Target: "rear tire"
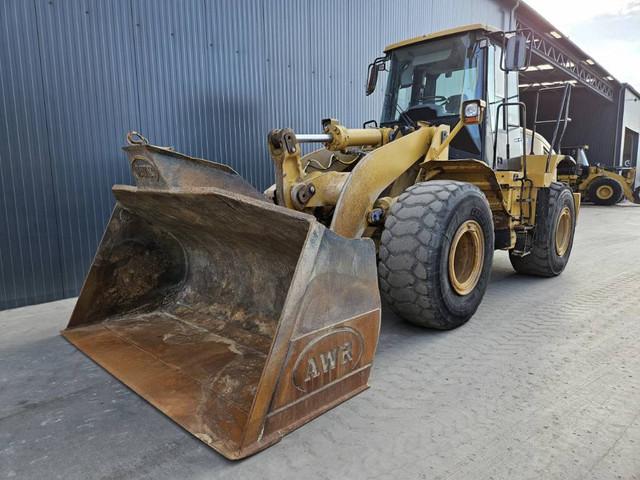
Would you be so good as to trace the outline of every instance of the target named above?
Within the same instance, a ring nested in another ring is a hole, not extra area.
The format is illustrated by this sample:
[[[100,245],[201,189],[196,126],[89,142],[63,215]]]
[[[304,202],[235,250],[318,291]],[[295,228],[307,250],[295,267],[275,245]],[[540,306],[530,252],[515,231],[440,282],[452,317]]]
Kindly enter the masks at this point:
[[[444,330],[455,328],[465,323],[476,311],[483,297],[490,277],[494,248],[494,231],[492,214],[485,196],[475,185],[463,182],[435,180],[416,184],[408,188],[398,199],[389,212],[381,238],[379,253],[379,277],[382,296],[398,316],[416,325]]]
[[[588,196],[596,205],[608,206],[616,204],[623,198],[624,194],[623,189],[619,182],[612,178],[604,176],[594,179],[589,186],[588,191]]]
[[[640,204],[640,187],[639,187],[634,190],[633,195],[634,203],[639,204]]]
[[[539,190],[536,205],[536,225],[533,234],[533,245],[530,253],[523,257],[515,255],[510,250],[509,255],[512,266],[518,273],[546,277],[558,276],[565,268],[571,253],[575,230],[575,207],[574,200],[571,190],[561,183],[552,183],[550,187]]]

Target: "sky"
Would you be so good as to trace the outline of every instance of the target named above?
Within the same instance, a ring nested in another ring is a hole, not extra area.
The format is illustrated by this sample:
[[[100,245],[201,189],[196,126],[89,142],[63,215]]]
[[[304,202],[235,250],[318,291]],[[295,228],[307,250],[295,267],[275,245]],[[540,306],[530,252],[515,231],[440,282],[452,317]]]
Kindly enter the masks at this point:
[[[640,0],[524,0],[541,14],[607,70],[617,79],[622,82],[630,83],[636,90],[640,90]]]

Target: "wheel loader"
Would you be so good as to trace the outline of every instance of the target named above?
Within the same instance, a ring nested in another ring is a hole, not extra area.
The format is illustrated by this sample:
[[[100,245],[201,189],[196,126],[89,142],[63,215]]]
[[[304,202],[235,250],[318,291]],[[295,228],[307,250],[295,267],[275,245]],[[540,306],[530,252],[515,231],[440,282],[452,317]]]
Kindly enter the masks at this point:
[[[528,52],[527,35],[472,25],[391,44],[370,66],[366,94],[373,93],[381,71],[388,75],[381,122],[350,129],[334,119],[322,120],[320,133],[300,134],[286,128],[270,131],[266,142],[275,167],[275,186],[261,194],[229,167],[150,144],[133,133],[125,149],[136,186],[114,185],[116,204],[64,336],[88,356],[192,434],[229,459],[243,458],[276,443],[287,433],[367,388],[380,328],[382,296],[391,311],[415,325],[445,330],[463,325],[476,311],[487,288],[495,249],[507,250],[516,272],[550,278],[561,274],[570,256],[580,197],[557,180],[557,166],[563,155],[529,155],[523,150],[525,106],[518,101],[517,72],[526,67]],[[321,143],[318,149],[303,155],[302,144]]]
[[[598,165],[593,166],[589,164],[587,157],[588,145],[568,147],[561,150],[568,156],[576,160],[572,163],[570,159],[560,162],[558,169],[558,179],[571,187],[573,191],[581,193],[583,200],[590,201],[597,205],[611,206],[619,203],[625,199],[633,203],[640,204],[640,177],[635,167],[605,167]]]

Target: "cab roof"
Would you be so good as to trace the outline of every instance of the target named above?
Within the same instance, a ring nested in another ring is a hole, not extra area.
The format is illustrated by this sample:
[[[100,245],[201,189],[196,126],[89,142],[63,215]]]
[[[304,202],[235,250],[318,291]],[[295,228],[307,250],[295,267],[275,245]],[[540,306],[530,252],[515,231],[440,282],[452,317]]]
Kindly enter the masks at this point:
[[[387,53],[393,50],[410,45],[424,42],[430,40],[466,32],[477,31],[483,31],[489,33],[494,33],[500,31],[499,29],[485,24],[472,24],[458,27],[415,37],[389,45],[384,49],[384,53]]]

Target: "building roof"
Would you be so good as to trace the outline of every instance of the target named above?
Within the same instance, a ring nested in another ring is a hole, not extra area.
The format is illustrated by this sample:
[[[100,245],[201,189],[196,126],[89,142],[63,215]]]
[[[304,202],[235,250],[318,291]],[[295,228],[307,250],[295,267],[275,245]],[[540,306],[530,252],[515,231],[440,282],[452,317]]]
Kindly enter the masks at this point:
[[[567,56],[559,58],[573,57],[580,62],[579,69],[605,84],[609,84],[617,89],[621,87],[622,82],[617,79],[595,59],[551,23],[526,2],[514,0],[507,0],[512,7],[518,5],[516,15],[519,26],[531,28],[544,36],[544,42],[551,48],[555,48],[557,52],[565,52]],[[525,81],[521,83],[546,83],[567,81],[567,74],[560,69],[549,68],[549,62],[539,57],[534,59],[533,68],[523,74]],[[579,83],[574,80],[569,80],[573,83]]]

